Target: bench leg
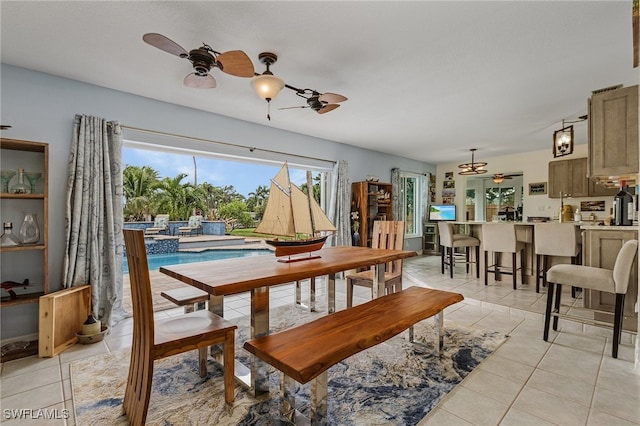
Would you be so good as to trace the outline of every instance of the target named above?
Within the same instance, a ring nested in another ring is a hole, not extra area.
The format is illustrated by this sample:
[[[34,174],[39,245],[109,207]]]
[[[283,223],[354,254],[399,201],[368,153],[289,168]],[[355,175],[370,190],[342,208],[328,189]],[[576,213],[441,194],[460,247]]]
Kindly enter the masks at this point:
[[[436,355],[440,355],[444,347],[444,332],[443,321],[444,313],[445,312],[441,311],[434,316],[436,330],[437,332],[438,344],[433,346],[435,346]],[[421,347],[425,347],[428,346],[420,342],[415,341],[414,326],[409,326],[409,340],[413,345]]]
[[[327,403],[328,391],[327,387],[328,379],[328,374],[326,370],[314,379],[311,380],[310,389],[310,417],[311,425],[328,425],[327,408]]]
[[[282,414],[288,421],[294,422],[296,416],[295,397],[295,393],[296,381],[290,377],[283,373],[281,373],[280,388],[282,400]]]

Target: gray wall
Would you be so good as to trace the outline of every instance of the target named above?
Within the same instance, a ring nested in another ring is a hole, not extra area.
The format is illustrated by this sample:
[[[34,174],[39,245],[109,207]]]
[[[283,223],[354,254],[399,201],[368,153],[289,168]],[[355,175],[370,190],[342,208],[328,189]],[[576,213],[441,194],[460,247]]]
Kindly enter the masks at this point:
[[[435,166],[406,158],[389,155],[243,121],[79,82],[0,63],[1,123],[13,126],[10,130],[2,131],[2,137],[45,142],[50,144],[49,175],[49,270],[50,290],[54,291],[60,288],[64,248],[64,208],[65,188],[74,114],[87,114],[118,121],[123,125],[206,139],[226,142],[336,161],[345,160],[349,163],[350,181],[364,180],[368,174],[379,176],[382,180],[390,180],[390,170],[395,167],[416,172],[435,173]],[[1,336],[6,339],[38,332],[37,304],[1,308]],[[419,249],[422,242],[417,239],[407,242],[407,249]]]

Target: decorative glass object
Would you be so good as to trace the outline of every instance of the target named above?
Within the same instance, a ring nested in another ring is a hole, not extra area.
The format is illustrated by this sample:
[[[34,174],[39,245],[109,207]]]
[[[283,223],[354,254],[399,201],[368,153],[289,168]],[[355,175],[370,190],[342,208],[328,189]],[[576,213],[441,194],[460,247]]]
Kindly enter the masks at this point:
[[[3,233],[0,239],[0,247],[10,247],[17,246],[21,245],[21,243],[17,236],[12,233],[13,225],[11,222],[4,222],[3,225]]]
[[[19,232],[20,238],[23,244],[38,244],[40,237],[39,227],[36,219],[36,215],[33,213],[25,213],[25,216],[21,225]]]
[[[16,175],[16,171],[12,170],[2,170],[1,172],[0,170],[0,175],[2,186],[2,193],[9,193],[9,184],[12,178]]]
[[[30,185],[26,184],[25,182],[24,169],[20,168],[18,170],[18,182],[11,187],[10,192],[13,194],[30,194],[31,190]]]
[[[37,193],[36,188],[37,183],[43,174],[39,172],[25,172],[24,175],[27,180],[29,184],[31,193],[33,194]]]

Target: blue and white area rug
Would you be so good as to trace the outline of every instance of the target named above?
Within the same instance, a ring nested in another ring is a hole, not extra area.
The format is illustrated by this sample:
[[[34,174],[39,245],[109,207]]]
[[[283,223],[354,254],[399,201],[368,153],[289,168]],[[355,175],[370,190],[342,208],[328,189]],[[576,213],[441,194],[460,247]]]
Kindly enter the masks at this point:
[[[421,352],[408,342],[408,332],[403,333],[383,343],[351,357],[331,368],[328,375],[330,425],[415,425],[428,414],[430,410],[483,360],[506,340],[506,336],[501,333],[461,327],[446,321],[445,349],[439,358],[431,348]],[[222,369],[210,358],[207,378],[198,377],[197,352],[193,351],[155,362],[153,388],[147,421],[151,425],[275,425],[288,424],[279,415],[279,371],[273,370],[270,376],[271,395],[256,400],[244,387],[236,384],[234,405],[230,407],[224,403]],[[74,361],[71,366],[71,378],[77,425],[128,425],[122,406],[129,365],[129,350]],[[322,316],[322,313],[308,313],[292,305],[270,310],[272,329],[276,331]],[[249,318],[238,320],[236,357],[246,361],[249,355],[241,348],[249,333]],[[432,320],[426,320],[415,326],[416,338],[432,346],[436,338]],[[308,414],[309,384],[298,387],[296,398],[300,411]]]

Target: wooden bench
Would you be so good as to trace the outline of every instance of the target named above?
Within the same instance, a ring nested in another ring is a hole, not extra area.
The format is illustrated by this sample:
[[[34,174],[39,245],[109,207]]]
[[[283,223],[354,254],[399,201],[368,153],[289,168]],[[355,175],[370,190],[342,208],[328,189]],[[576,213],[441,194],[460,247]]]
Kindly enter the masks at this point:
[[[160,292],[161,296],[169,300],[179,306],[184,306],[184,313],[188,313],[205,308],[204,304],[209,298],[208,293],[204,291],[191,286],[182,286],[182,287]]]
[[[438,352],[442,349],[444,341],[443,324],[443,310],[447,307],[463,300],[462,294],[418,287],[411,287],[404,290],[383,296],[362,304],[323,317],[308,323],[277,333],[244,342],[244,349],[283,372],[281,389],[283,401],[283,414],[290,420],[295,420],[295,381],[302,384],[311,381],[310,402],[311,406],[310,417],[312,424],[324,424],[327,420],[327,369],[348,357],[385,341],[409,328],[409,340],[415,344],[413,333],[413,325],[429,317],[436,316],[439,340],[436,346]]]

